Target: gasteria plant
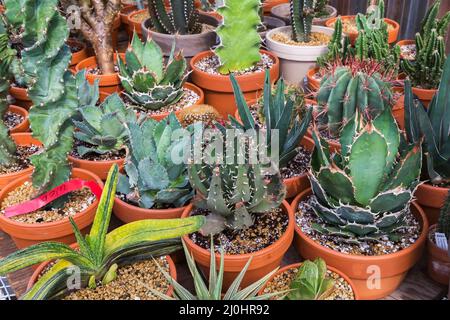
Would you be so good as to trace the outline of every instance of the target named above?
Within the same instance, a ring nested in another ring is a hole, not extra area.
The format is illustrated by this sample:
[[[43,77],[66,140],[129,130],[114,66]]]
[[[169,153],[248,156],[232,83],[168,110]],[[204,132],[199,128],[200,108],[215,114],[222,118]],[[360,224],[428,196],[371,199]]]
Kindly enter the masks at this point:
[[[170,0],[170,12],[166,11],[165,5],[163,0],[149,0],[149,10],[152,23],[157,32],[168,34],[179,34],[183,35],[200,33],[202,29],[202,25],[199,21],[199,14],[194,5],[194,0]]]
[[[132,121],[137,117],[132,109],[128,109],[117,93],[107,97],[105,101],[99,106],[86,106],[80,109],[81,119],[72,121],[77,129],[74,134],[74,138],[88,145],[81,145],[77,147],[77,153],[82,157],[89,153],[104,154],[111,152],[118,151],[125,148],[128,137],[128,133],[124,123]]]
[[[172,140],[172,134],[183,127],[172,112],[167,118],[158,122],[150,118],[143,121],[139,120],[128,123],[129,139],[129,153],[125,165],[126,175],[121,175],[119,181],[118,192],[126,196],[127,201],[143,208],[153,208],[158,209],[170,206],[181,207],[193,197],[193,191],[189,183],[186,165],[182,163],[176,164],[172,158],[172,150],[184,150],[185,145],[191,142],[183,137]]]
[[[150,39],[144,44],[135,33],[132,42],[125,55],[125,62],[119,56],[118,63],[120,71],[119,76],[125,90],[125,94],[137,107],[144,111],[161,109],[162,107],[173,104],[180,100],[184,93],[183,86],[186,81],[188,74],[186,71],[187,66],[186,61],[181,52],[174,55],[173,51],[166,66],[164,63],[164,56],[159,46],[154,41]]]
[[[60,297],[68,292],[67,281],[71,275],[70,268],[79,267],[83,286],[95,288],[100,282],[104,285],[114,280],[117,276],[116,271],[118,267],[137,260],[145,260],[168,254],[180,248],[180,242],[178,238],[185,234],[195,232],[203,225],[205,217],[200,216],[183,219],[159,220],[147,220],[131,223],[118,228],[107,234],[111,213],[113,207],[118,176],[118,166],[114,165],[109,174],[90,233],[84,237],[71,217],[70,219],[77,239],[78,251],[62,243],[51,242],[41,243],[16,252],[7,257],[0,260],[0,275],[4,275],[44,261],[57,260],[54,264],[21,299],[43,300]]]
[[[450,12],[447,12],[445,16],[441,19],[437,19],[438,14],[440,9],[441,1],[437,0],[428,11],[422,23],[420,32],[416,34],[415,43],[416,41],[416,60],[413,62],[405,59],[400,63],[403,70],[410,78],[414,87],[419,87],[423,89],[435,89],[439,87],[439,82],[443,71],[443,67],[446,60],[445,47],[445,40],[450,20]]]
[[[251,67],[261,60],[260,50],[261,40],[257,30],[261,24],[261,20],[259,14],[260,0],[227,0],[224,6],[219,8],[218,12],[223,18],[223,23],[216,31],[220,38],[220,44],[215,50],[215,54],[219,57],[221,65],[218,71],[222,74],[227,74],[238,71],[241,71]]]
[[[420,144],[406,144],[391,113],[390,109],[386,108],[375,120],[365,120],[358,111],[343,129],[340,140],[342,152],[332,155],[327,142],[322,138],[316,128],[312,134],[316,145],[312,158],[310,180],[315,199],[312,205],[313,210],[323,223],[314,225],[315,229],[321,233],[341,236],[344,241],[352,241],[376,239],[387,236],[393,241],[397,240],[396,231],[402,227],[416,188],[419,184],[422,159],[422,152]]]

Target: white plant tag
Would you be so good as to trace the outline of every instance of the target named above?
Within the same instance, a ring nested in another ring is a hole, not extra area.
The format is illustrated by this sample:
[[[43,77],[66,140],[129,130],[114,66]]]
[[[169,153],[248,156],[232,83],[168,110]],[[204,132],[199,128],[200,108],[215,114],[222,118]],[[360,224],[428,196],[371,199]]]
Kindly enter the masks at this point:
[[[440,233],[436,232],[435,234],[435,238],[436,244],[439,248],[444,250],[447,251],[448,249],[448,241],[445,234],[444,233]]]

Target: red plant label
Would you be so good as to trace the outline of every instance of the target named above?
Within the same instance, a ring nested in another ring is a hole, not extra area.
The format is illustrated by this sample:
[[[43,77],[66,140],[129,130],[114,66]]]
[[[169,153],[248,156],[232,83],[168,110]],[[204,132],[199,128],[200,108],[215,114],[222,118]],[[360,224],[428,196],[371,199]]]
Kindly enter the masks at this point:
[[[79,179],[73,179],[59,186],[35,199],[29,201],[21,204],[6,208],[4,215],[8,218],[29,213],[36,211],[39,209],[44,207],[50,203],[64,195],[77,190],[81,189],[85,187],[89,188],[91,192],[95,195],[97,199],[100,199],[102,193],[102,189],[96,182],[92,181],[86,181]]]

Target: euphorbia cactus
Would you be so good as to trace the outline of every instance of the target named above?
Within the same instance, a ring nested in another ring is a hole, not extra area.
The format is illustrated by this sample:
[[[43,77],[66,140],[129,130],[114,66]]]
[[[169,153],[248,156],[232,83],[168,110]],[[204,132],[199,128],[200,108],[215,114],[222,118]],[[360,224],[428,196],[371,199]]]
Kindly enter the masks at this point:
[[[165,1],[161,0],[149,0],[149,10],[152,23],[157,32],[168,34],[193,34],[200,33],[202,29],[202,25],[199,21],[199,14],[197,9],[195,9],[194,0],[170,0],[170,12],[167,12],[165,6]]]
[[[309,42],[311,37],[311,33],[313,20],[316,15],[316,6],[316,0],[290,0],[290,12],[292,24],[292,37],[294,41],[299,42]]]
[[[223,23],[216,31],[220,38],[221,42],[219,46],[215,49],[215,54],[219,57],[221,65],[219,69],[220,73],[225,74],[244,70],[251,67],[261,60],[260,49],[261,39],[257,31],[258,27],[261,23],[259,12],[260,0],[226,0],[225,5],[217,10],[223,16]]]
[[[127,97],[137,105],[134,106],[144,111],[151,110],[157,110],[161,108],[175,103],[179,101],[183,95],[183,86],[187,79],[188,74],[186,71],[187,65],[181,51],[175,55],[172,53],[166,66],[164,63],[164,56],[159,46],[153,40],[149,39],[144,45],[135,33],[131,45],[126,52],[124,61],[119,57],[119,67],[120,71],[119,75]]]

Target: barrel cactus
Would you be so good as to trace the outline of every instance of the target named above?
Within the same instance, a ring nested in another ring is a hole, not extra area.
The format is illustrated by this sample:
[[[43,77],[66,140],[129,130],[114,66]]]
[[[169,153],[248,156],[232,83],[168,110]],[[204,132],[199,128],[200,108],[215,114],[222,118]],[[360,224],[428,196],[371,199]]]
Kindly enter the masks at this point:
[[[135,33],[131,44],[126,53],[124,62],[119,56],[118,63],[120,71],[119,75],[122,84],[125,90],[125,95],[140,109],[144,111],[161,109],[162,107],[170,105],[179,101],[183,95],[183,86],[187,79],[188,74],[186,71],[187,65],[186,61],[181,52],[170,56],[168,64],[164,65],[164,59],[163,54],[159,46],[153,40],[149,39],[144,45]]]
[[[170,12],[166,11],[165,2],[164,0],[149,0],[149,10],[152,23],[158,33],[173,34],[179,34],[183,35],[200,33],[202,29],[202,25],[199,21],[199,14],[194,5],[194,0],[170,0]]]

